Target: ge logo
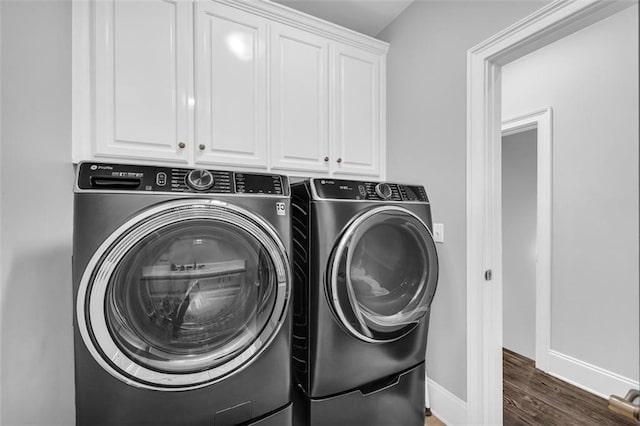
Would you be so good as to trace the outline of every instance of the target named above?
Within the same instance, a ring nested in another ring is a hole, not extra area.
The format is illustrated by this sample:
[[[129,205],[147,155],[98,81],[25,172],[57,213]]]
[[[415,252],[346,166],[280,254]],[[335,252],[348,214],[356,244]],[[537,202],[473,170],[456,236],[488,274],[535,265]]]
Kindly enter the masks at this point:
[[[90,169],[94,171],[98,168],[97,165],[92,165],[91,164]]]
[[[282,216],[286,215],[286,210],[285,203],[279,202],[277,202],[276,205],[276,209],[277,215],[281,215]]]

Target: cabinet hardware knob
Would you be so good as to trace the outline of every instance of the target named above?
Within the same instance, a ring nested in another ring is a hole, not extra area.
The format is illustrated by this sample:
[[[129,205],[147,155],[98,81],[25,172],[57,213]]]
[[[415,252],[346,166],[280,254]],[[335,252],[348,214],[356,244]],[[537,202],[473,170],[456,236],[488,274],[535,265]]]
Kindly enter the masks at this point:
[[[341,163],[342,162],[342,158],[338,158],[336,161],[338,162],[336,163]]]
[[[325,156],[324,159],[325,162],[328,162],[329,161],[329,157],[327,156]]]
[[[200,150],[204,150],[205,149],[205,145],[204,144],[200,144],[199,147]]]
[[[186,146],[186,144],[184,142],[180,142],[179,144],[178,142],[178,146],[180,149],[184,149]]]

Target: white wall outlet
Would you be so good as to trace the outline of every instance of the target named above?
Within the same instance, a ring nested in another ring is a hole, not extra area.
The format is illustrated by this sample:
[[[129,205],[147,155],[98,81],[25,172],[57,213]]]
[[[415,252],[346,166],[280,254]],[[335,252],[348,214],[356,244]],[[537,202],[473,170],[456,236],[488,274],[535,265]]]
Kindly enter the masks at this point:
[[[433,234],[434,242],[439,243],[444,243],[444,224],[440,223],[433,223]]]

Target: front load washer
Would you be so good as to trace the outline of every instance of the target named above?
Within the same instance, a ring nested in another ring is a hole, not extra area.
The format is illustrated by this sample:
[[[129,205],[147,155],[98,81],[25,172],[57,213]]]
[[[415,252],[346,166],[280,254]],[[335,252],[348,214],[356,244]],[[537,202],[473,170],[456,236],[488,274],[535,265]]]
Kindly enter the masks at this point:
[[[332,179],[311,179],[292,185],[292,219],[294,278],[293,368],[296,387],[294,408],[296,425],[422,425],[424,421],[425,381],[424,365],[430,307],[437,286],[438,266],[436,249],[431,233],[431,212],[426,192],[422,186]]]
[[[76,415],[77,424],[126,425],[290,425],[292,421],[290,382],[290,301],[291,297],[290,246],[290,191],[287,177],[276,175],[178,168],[96,163],[81,163],[78,167],[74,201],[73,270]]]

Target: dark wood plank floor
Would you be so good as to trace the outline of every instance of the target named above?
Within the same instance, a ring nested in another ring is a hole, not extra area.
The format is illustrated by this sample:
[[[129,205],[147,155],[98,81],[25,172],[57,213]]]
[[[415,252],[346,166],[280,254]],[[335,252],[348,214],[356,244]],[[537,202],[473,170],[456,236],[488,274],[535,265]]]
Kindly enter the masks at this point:
[[[614,413],[608,409],[606,400],[544,373],[534,368],[534,361],[504,348],[503,352],[504,388],[504,425],[554,425],[571,426],[596,425],[600,426],[611,425],[621,425],[638,426],[638,423]]]

